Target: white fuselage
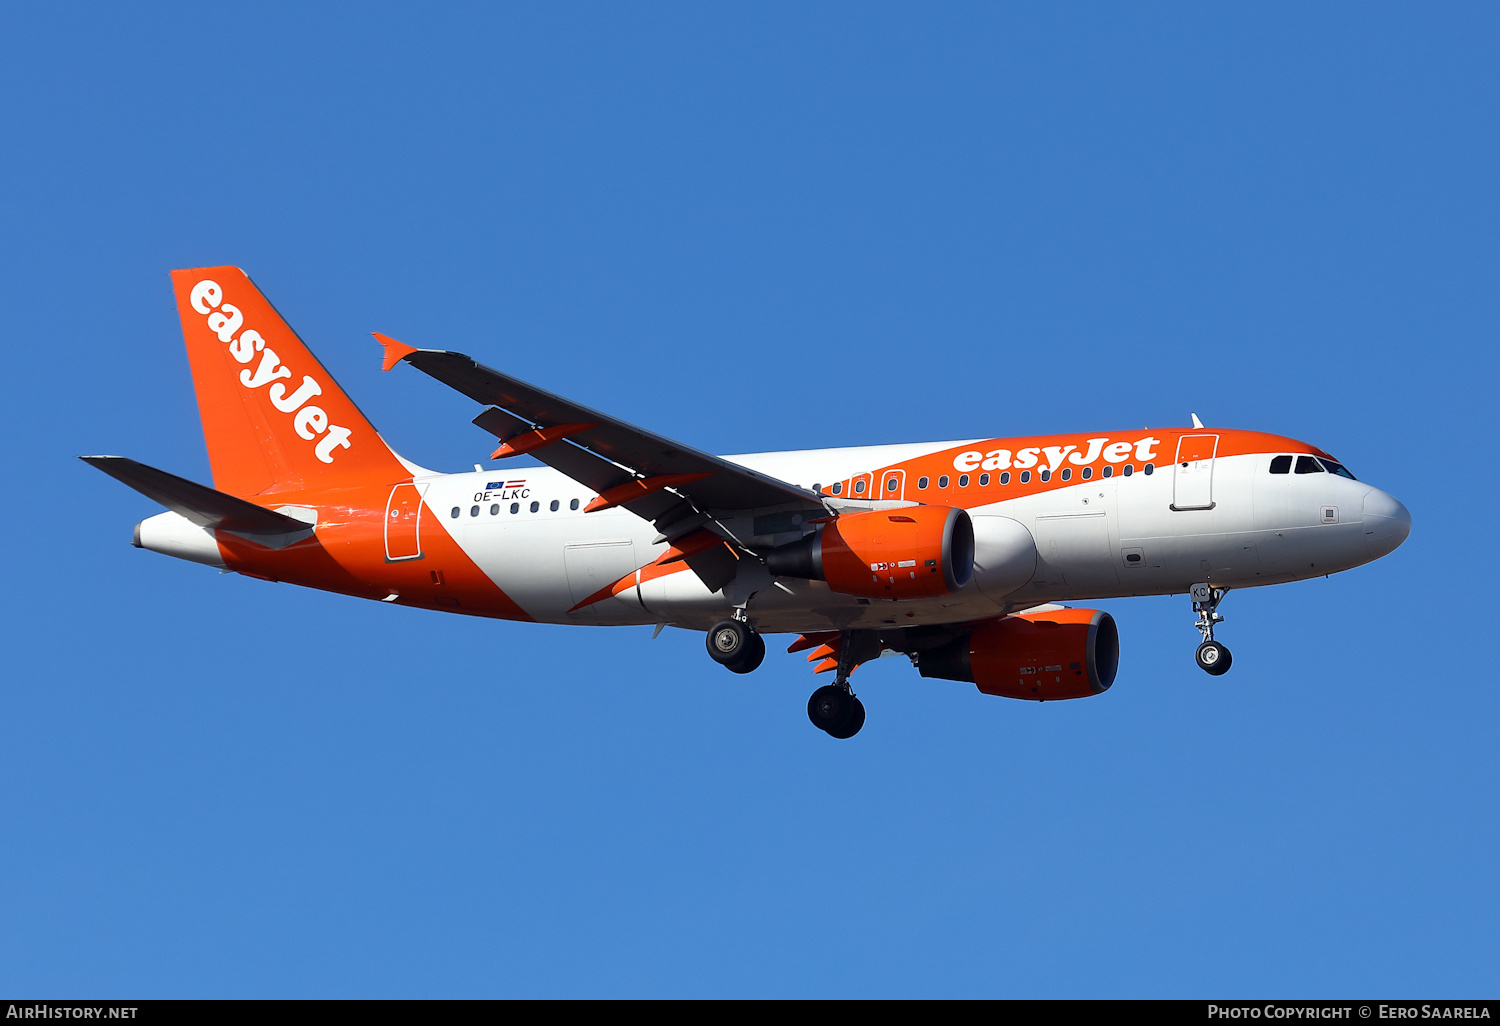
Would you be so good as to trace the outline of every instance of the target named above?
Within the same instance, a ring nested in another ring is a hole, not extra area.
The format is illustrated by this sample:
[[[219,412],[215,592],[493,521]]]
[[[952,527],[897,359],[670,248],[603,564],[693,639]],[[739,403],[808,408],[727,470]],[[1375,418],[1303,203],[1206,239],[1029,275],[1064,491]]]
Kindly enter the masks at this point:
[[[531,617],[544,622],[588,624],[668,623],[704,630],[742,601],[760,631],[803,632],[853,627],[910,626],[980,619],[1043,603],[1184,592],[1196,581],[1227,587],[1249,587],[1325,575],[1376,559],[1403,541],[1410,520],[1398,501],[1366,484],[1328,473],[1271,475],[1269,453],[1219,457],[1212,466],[1211,508],[1174,509],[1174,465],[1131,476],[1082,482],[1049,491],[974,505],[950,488],[950,501],[967,509],[976,527],[976,578],[957,593],[924,600],[870,600],[834,593],[821,581],[774,579],[757,563],[744,559],[739,576],[721,591],[710,593],[691,571],[656,577],[572,613],[578,603],[655,559],[669,548],[650,524],[620,508],[584,514],[590,491],[547,467],[424,477],[424,517],[437,517],[472,560]],[[933,443],[728,456],[744,466],[808,487],[964,444]],[[492,489],[502,476],[520,487]]]

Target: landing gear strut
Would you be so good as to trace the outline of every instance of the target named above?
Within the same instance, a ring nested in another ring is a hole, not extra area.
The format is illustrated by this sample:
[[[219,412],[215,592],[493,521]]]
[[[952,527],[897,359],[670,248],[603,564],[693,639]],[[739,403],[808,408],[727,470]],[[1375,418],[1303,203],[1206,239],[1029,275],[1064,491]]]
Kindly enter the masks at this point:
[[[866,714],[864,706],[854,694],[848,682],[849,675],[857,664],[879,656],[881,648],[877,632],[868,630],[850,630],[841,633],[836,673],[834,683],[818,688],[808,701],[808,715],[813,724],[834,738],[845,739],[853,737],[864,725]]]
[[[1230,669],[1232,658],[1229,648],[1214,640],[1214,626],[1224,621],[1224,617],[1217,614],[1217,607],[1227,593],[1228,588],[1219,588],[1203,583],[1193,585],[1190,590],[1194,610],[1197,614],[1197,628],[1204,639],[1196,651],[1196,661],[1200,668],[1212,675],[1222,675]]]
[[[745,619],[728,619],[718,622],[708,633],[706,641],[709,656],[733,672],[743,674],[751,672],[761,664],[766,652],[765,642],[761,636]]]

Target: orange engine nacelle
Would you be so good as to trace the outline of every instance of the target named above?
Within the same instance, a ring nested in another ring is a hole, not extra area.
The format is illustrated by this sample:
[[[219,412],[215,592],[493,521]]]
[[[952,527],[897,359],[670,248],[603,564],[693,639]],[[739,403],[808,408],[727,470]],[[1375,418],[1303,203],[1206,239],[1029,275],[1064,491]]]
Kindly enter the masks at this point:
[[[861,597],[887,599],[917,599],[952,593],[964,587],[972,577],[974,562],[974,531],[967,512],[946,506],[914,506],[842,515],[822,528],[816,535],[766,554],[766,564],[773,574],[826,581],[834,591]]]
[[[954,641],[918,655],[921,676],[972,682],[985,694],[1040,701],[1086,697],[1106,691],[1114,681],[1119,663],[1119,639],[1116,624],[1108,613],[1089,609],[1065,609],[1014,615],[979,624]]]

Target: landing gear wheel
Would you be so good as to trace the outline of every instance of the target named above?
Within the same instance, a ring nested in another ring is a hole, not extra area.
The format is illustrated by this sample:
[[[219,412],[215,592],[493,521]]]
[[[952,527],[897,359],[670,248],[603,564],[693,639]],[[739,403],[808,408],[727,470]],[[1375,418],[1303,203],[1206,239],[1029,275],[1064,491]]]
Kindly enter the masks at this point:
[[[708,633],[706,640],[707,649],[711,658],[723,665],[730,666],[745,660],[754,650],[752,639],[756,634],[748,624],[740,620],[726,619],[714,625]]]
[[[746,674],[752,672],[761,665],[766,653],[766,647],[763,637],[757,632],[750,633],[751,642],[741,658],[737,661],[725,664],[728,669],[738,674]]]
[[[865,708],[860,700],[856,697],[851,697],[852,709],[848,722],[841,728],[837,730],[828,730],[830,736],[840,739],[848,739],[856,735],[864,725],[866,716]]]
[[[1228,648],[1214,640],[1214,628],[1225,619],[1217,613],[1217,608],[1229,590],[1203,582],[1193,584],[1189,590],[1197,620],[1196,626],[1204,640],[1196,651],[1196,661],[1200,668],[1212,675],[1222,675],[1230,669],[1232,658]]]
[[[1209,640],[1200,645],[1196,653],[1196,661],[1200,668],[1212,675],[1222,675],[1228,671],[1232,663],[1232,657],[1228,648],[1219,642]]]
[[[833,737],[844,739],[854,736],[864,724],[865,711],[861,702],[844,688],[836,685],[826,685],[816,690],[808,701],[808,715],[813,724]]]

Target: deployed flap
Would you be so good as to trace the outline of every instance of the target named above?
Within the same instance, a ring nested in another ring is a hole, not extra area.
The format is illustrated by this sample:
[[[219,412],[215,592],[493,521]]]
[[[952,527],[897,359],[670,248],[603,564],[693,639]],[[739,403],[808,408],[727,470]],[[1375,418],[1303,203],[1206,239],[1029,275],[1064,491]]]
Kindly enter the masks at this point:
[[[501,408],[509,417],[486,416],[481,425],[505,441],[510,434],[563,424],[591,425],[582,430],[530,454],[599,492],[612,469],[620,482],[632,478],[701,474],[709,476],[673,488],[704,508],[745,509],[797,502],[820,507],[820,499],[810,491],[676,442],[555,395],[481,364],[460,353],[410,348],[379,335],[386,348],[388,365],[403,361],[483,404]],[[586,461],[575,458],[567,450],[581,448],[593,455]],[[632,474],[618,471],[626,467]]]
[[[734,579],[738,571],[739,559],[727,545],[721,545],[686,555],[682,559],[699,578],[710,592],[717,592]]]
[[[286,535],[310,530],[310,524],[124,457],[99,455],[79,458],[203,528],[215,528],[248,535]]]
[[[585,449],[561,441],[533,450],[528,454],[596,492],[601,493],[631,480],[633,475],[627,470]],[[473,420],[475,424],[503,441],[532,430],[530,423],[491,406]]]

